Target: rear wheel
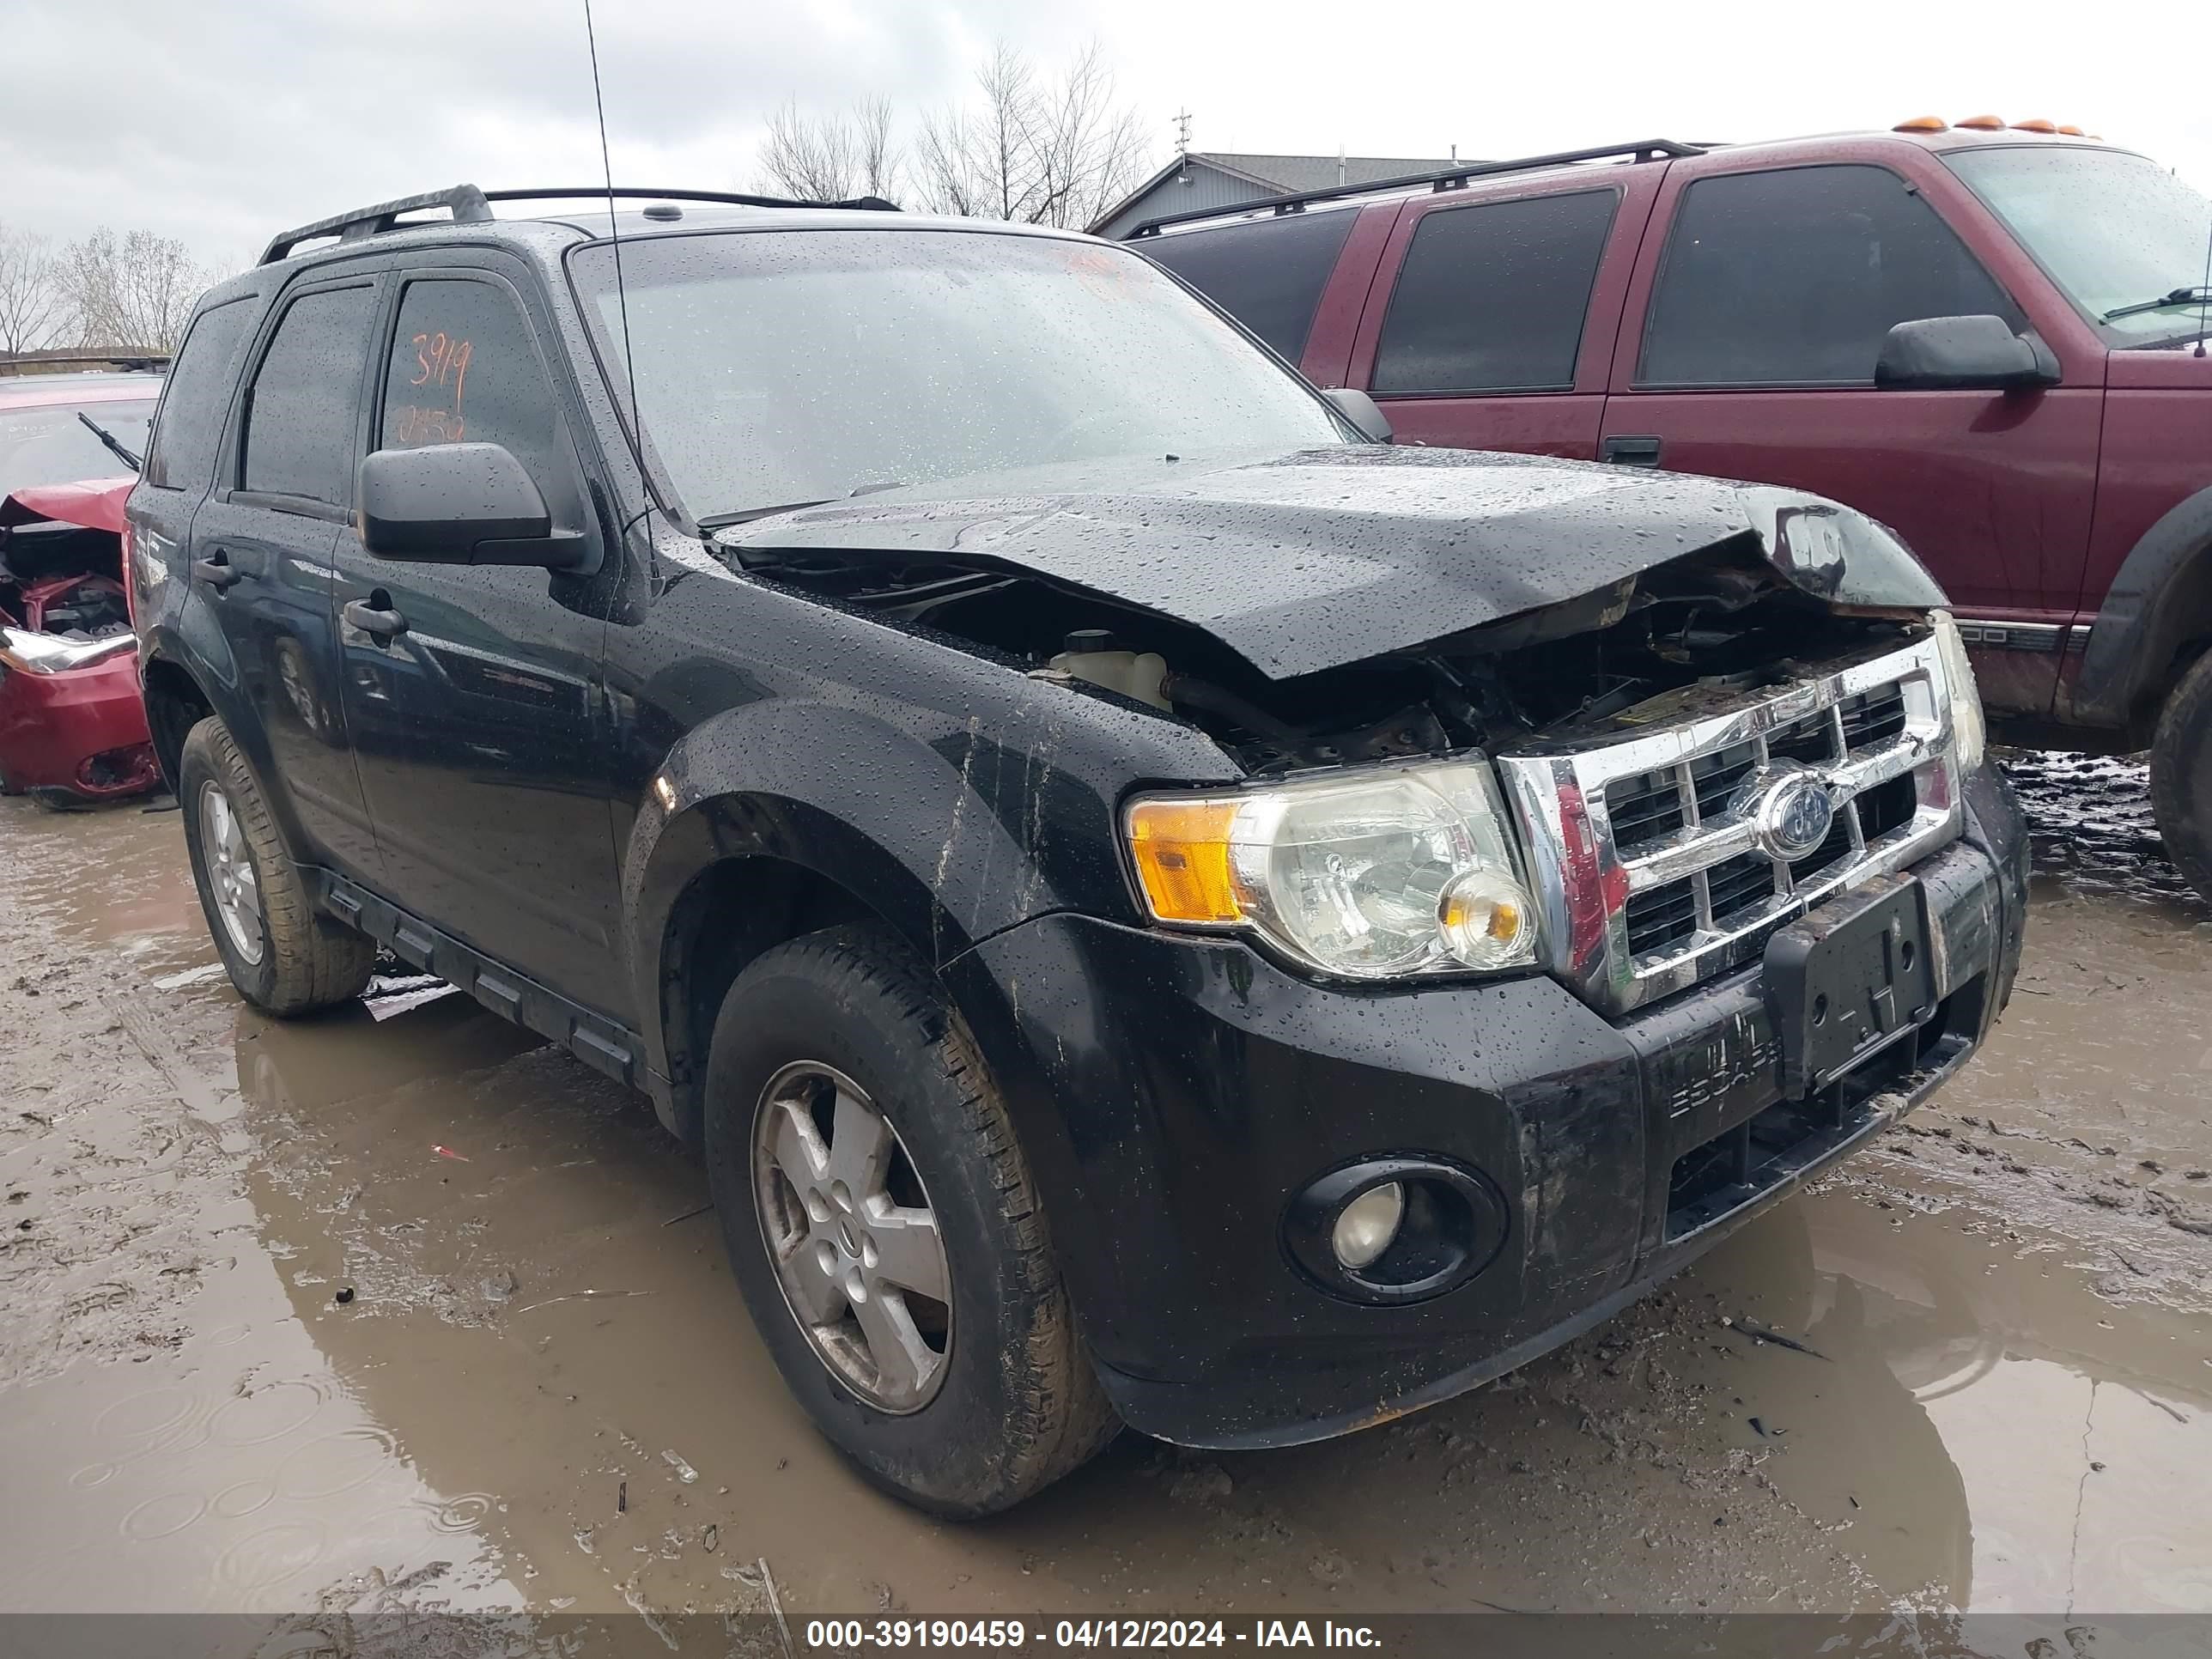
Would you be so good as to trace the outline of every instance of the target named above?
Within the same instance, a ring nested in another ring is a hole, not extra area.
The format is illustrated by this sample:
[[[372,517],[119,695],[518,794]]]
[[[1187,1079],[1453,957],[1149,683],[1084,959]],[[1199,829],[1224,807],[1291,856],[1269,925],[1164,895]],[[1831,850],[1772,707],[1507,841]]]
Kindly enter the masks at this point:
[[[366,988],[374,967],[375,948],[371,939],[316,913],[258,783],[219,719],[210,716],[198,722],[185,739],[179,765],[179,796],[193,877],[214,941],[237,990],[253,1006],[280,1017],[304,1013],[349,1000]]]
[[[2154,813],[2170,860],[2203,896],[2212,900],[2212,653],[2207,653],[2185,674],[2169,698],[2160,716],[2151,753],[2150,781]]]
[[[966,1517],[1005,1509],[1062,1476],[1100,1449],[1119,1429],[1077,1334],[1034,1183],[996,1091],[933,975],[895,939],[878,928],[850,926],[807,936],[764,953],[732,986],[714,1028],[708,1078],[706,1161],[732,1267],[760,1332],[790,1387],[822,1433],[873,1483],[934,1513]]]

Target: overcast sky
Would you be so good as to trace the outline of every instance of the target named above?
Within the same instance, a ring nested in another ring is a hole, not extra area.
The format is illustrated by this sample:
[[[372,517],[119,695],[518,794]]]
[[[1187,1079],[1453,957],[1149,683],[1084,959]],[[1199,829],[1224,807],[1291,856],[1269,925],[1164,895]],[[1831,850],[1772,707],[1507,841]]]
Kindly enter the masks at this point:
[[[1728,0],[1500,7],[1401,0],[1389,8],[1293,0],[798,0],[757,7],[698,0],[597,0],[607,117],[618,179],[659,186],[744,187],[765,113],[786,98],[828,109],[878,94],[913,115],[955,98],[995,37],[1052,62],[1095,38],[1170,155],[1175,112],[1189,109],[1199,149],[1493,156],[1650,136],[1735,140],[1880,125],[1914,114],[2049,116],[2157,156],[2199,185],[2212,185],[2212,105],[2143,65],[2156,46],[2145,31],[2107,32],[2081,9],[1874,0],[1820,8]],[[0,222],[69,238],[102,224],[183,237],[201,257],[241,264],[273,230],[343,208],[463,180],[498,185],[586,183],[600,176],[581,0],[0,0],[9,85],[0,107]]]

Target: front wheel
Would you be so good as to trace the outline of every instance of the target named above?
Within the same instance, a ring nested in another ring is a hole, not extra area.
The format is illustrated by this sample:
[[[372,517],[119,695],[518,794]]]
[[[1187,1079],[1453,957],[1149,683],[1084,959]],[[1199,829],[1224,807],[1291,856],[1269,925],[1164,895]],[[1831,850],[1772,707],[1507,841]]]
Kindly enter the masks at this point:
[[[2212,653],[2207,653],[2185,674],[2169,698],[2160,717],[2151,752],[2150,781],[2154,814],[2170,859],[2198,893],[2212,901]]]
[[[179,763],[179,793],[190,862],[211,935],[235,988],[248,1002],[271,1014],[289,1017],[333,1006],[357,997],[373,975],[376,947],[368,938],[316,913],[258,783],[219,718],[199,720],[186,738]]]
[[[1102,1448],[1119,1428],[1079,1338],[1036,1191],[1005,1109],[962,1024],[927,969],[888,933],[853,926],[809,935],[764,952],[733,983],[715,1024],[708,1074],[706,1149],[709,1178],[734,1273],[768,1348],[818,1430],[872,1482],[933,1513],[967,1518],[1006,1509],[1067,1473]]]

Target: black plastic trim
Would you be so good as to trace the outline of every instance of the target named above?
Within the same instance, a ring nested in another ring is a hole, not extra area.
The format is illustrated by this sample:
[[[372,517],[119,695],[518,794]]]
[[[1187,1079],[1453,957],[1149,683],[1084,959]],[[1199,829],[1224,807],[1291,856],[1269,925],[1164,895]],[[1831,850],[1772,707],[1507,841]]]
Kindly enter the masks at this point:
[[[466,991],[490,1012],[561,1045],[595,1069],[628,1085],[645,1087],[641,1037],[626,1026],[562,997],[343,877],[323,868],[302,867],[322,908],[374,939],[407,962]]]

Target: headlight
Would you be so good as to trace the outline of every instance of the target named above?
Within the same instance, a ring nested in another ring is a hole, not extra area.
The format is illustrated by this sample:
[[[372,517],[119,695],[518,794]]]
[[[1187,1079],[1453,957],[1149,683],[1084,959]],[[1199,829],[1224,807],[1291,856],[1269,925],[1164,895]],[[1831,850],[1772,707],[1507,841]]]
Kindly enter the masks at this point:
[[[1961,770],[1971,770],[1981,765],[1986,752],[1986,723],[1971,661],[1955,621],[1948,612],[1936,611],[1931,616],[1949,694],[1956,760]]]
[[[0,662],[9,667],[40,674],[52,674],[88,665],[137,647],[136,635],[127,632],[91,641],[76,641],[12,628],[0,627]]]
[[[1373,768],[1292,784],[1208,795],[1156,795],[1134,799],[1127,809],[1126,830],[1146,904],[1154,920],[1169,925],[1252,933],[1293,960],[1324,975],[1365,980],[1533,968],[1540,956],[1535,908],[1522,881],[1492,769],[1479,757],[1444,763]]]

